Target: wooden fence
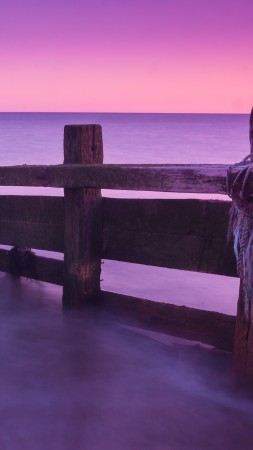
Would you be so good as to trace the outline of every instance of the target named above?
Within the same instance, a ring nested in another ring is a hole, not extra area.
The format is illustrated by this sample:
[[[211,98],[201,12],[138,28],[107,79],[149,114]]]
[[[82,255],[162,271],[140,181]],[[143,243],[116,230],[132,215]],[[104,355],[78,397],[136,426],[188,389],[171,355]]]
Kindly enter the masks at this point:
[[[81,126],[66,126],[64,130],[64,164],[53,166],[30,166],[0,167],[0,186],[46,186],[64,188],[64,197],[0,196],[0,243],[65,253],[63,261],[36,256],[36,278],[43,281],[63,285],[63,303],[67,306],[79,306],[96,298],[106,307],[118,312],[125,311],[152,328],[183,337],[198,340],[228,350],[232,350],[235,318],[224,314],[165,304],[100,291],[100,276],[101,258],[171,268],[189,270],[236,277],[235,261],[231,242],[227,245],[227,232],[230,202],[205,200],[115,199],[101,197],[101,188],[172,192],[227,194],[227,165],[103,165],[102,129],[97,125]],[[7,271],[8,261],[8,252],[0,249],[0,271]],[[238,166],[231,170],[234,177],[242,167]]]

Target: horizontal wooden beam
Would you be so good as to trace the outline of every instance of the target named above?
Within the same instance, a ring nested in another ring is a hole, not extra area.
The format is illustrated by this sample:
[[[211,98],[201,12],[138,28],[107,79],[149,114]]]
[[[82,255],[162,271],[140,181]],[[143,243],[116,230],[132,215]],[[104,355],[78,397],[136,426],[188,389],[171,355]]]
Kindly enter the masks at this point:
[[[222,275],[236,276],[236,267],[232,243],[227,243],[227,232],[231,202],[194,200],[180,200],[115,199],[103,198],[104,213],[103,258],[129,262],[178,269],[197,271]]]
[[[50,222],[55,223],[63,221],[64,217],[64,197],[55,196],[42,196],[0,195],[0,219],[3,219],[11,221],[16,221],[20,220],[24,222],[38,223],[41,222],[45,223]]]
[[[50,283],[58,285],[63,285],[63,261],[37,256],[35,256],[35,273],[33,279]],[[8,268],[9,258],[7,250],[0,249],[0,271],[4,272],[8,272]],[[30,278],[29,274],[25,269],[22,274],[22,276]]]
[[[38,186],[64,188],[78,188],[82,187],[124,190],[197,193],[206,193],[227,194],[227,173],[228,165],[106,165],[98,164],[92,165],[70,164],[46,166],[27,166],[29,165],[6,167],[0,167],[0,186]],[[232,168],[232,178],[244,166],[237,166]],[[253,174],[251,177],[253,185]]]
[[[205,311],[190,308],[155,302],[108,292],[102,291],[98,299],[99,307],[103,307],[108,311],[117,315],[122,320],[131,320],[133,325],[146,327],[152,330],[192,340],[200,341],[206,344],[212,345],[227,351],[231,351],[233,346],[233,339],[235,324],[235,317],[215,312]],[[35,261],[36,275],[34,279],[58,285],[63,285],[63,261],[35,256]],[[8,272],[8,251],[0,249],[0,271]],[[24,272],[22,276],[29,277],[28,273]]]
[[[194,200],[124,199],[117,199],[103,198],[103,243],[102,258],[179,269],[198,271],[223,275],[236,276],[236,266],[231,242],[227,244],[226,236],[228,225],[230,202]],[[64,252],[64,197],[44,197],[0,196],[0,243],[7,245],[17,245],[23,247],[37,248],[45,250]]]
[[[49,223],[36,223],[8,221],[0,220],[0,240],[1,244],[6,245],[22,247],[45,250],[59,252],[63,252],[63,247],[62,224],[60,224],[58,229],[53,225]]]
[[[27,247],[60,252],[64,252],[64,197],[24,196],[0,196],[0,243],[6,245],[16,245],[22,247]]]
[[[232,351],[235,326],[235,317],[217,312],[207,311],[190,308],[183,306],[177,306],[170,304],[160,303],[103,291],[101,293],[101,305],[108,311],[117,315],[120,320],[126,320],[129,325],[129,321],[136,326],[142,326],[151,330],[191,340],[198,341],[228,351]]]

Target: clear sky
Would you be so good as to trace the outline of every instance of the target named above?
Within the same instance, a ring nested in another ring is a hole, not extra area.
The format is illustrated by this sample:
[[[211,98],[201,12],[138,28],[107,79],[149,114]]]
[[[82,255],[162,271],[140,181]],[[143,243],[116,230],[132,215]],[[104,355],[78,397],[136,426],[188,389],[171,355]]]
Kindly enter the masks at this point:
[[[36,0],[2,0],[0,7],[0,111],[9,111],[160,112],[249,112],[253,102],[253,0]]]

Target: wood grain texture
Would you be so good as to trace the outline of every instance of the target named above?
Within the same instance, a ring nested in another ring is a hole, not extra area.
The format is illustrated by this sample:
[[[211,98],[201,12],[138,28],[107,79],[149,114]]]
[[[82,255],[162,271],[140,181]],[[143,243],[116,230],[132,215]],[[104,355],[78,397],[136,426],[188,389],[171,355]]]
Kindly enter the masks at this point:
[[[241,280],[240,285],[239,296],[238,300],[237,309],[236,325],[234,343],[233,359],[233,363],[235,371],[236,378],[239,383],[253,385],[253,316],[252,305],[251,308],[250,316],[249,320],[246,320],[244,313],[245,308],[244,291],[243,285]]]
[[[235,335],[234,341],[233,362],[237,382],[242,385],[249,385],[252,390],[253,384],[253,298],[251,298],[249,316],[247,319],[245,316],[245,293],[243,284],[243,280],[241,280],[237,308],[237,313]],[[253,157],[253,107],[252,109],[249,124],[249,132],[251,155],[251,161]],[[252,188],[251,190],[251,197],[252,195]]]
[[[102,203],[101,190],[97,189],[69,188],[65,188],[64,192],[65,214],[64,255],[64,273],[63,302],[65,306],[74,307],[78,307],[83,305],[93,298],[100,290],[101,255],[102,241]],[[93,164],[103,164],[102,128],[98,125],[86,125],[84,126],[65,126],[64,131],[64,163]]]
[[[26,166],[0,167],[0,185],[7,186],[33,186],[79,188],[83,187],[125,190],[172,192],[205,193],[227,194],[227,173],[228,165],[112,165],[103,165],[96,162],[93,166],[89,161],[89,165],[74,164],[72,159],[70,162],[63,165],[47,166]],[[244,166],[231,167],[231,183],[235,176]],[[251,189],[253,185],[253,173],[249,181],[249,188]]]
[[[116,199],[102,198],[103,210],[103,248],[101,256],[106,259],[112,259],[129,262],[188,270],[192,270],[223,275],[236,276],[236,268],[231,241],[227,246],[226,237],[230,202],[194,200],[162,200]],[[40,197],[0,196],[0,244],[13,245],[64,252],[64,199],[60,197]]]
[[[228,244],[226,239],[229,213],[231,202],[192,200],[163,200],[115,199],[103,198],[104,219],[103,240],[103,258],[164,267],[197,271],[222,275],[236,276],[236,268],[232,245],[232,241]]]
[[[0,196],[0,243],[6,245],[17,245],[21,247],[27,247],[62,252],[64,251],[64,199],[60,197],[26,196]]]
[[[103,291],[101,293],[101,305],[108,311],[117,315],[120,320],[126,319],[127,323],[131,320],[133,325],[146,327],[151,330],[191,340],[199,341],[206,344],[228,351],[232,351],[235,325],[235,317],[215,312],[194,309],[183,306],[177,306],[169,304],[155,302]]]
[[[38,256],[35,256],[35,273],[33,279],[50,283],[58,285],[63,285],[63,261],[57,260],[50,258],[46,258]],[[0,271],[4,272],[8,272],[8,265],[9,259],[7,250],[0,249]],[[22,276],[26,277],[30,277],[30,274],[23,270]]]

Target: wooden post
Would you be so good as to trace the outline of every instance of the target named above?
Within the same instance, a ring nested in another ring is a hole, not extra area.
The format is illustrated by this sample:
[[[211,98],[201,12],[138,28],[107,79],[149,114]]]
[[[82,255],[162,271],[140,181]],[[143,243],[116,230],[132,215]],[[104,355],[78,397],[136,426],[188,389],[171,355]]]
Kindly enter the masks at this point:
[[[250,116],[249,131],[250,146],[251,160],[252,162],[253,158],[253,108],[252,108]]]
[[[65,234],[63,302],[64,306],[75,307],[82,306],[93,298],[99,293],[100,289],[101,256],[102,240],[102,202],[101,189],[73,188],[64,189],[65,203]],[[103,164],[102,129],[100,125],[75,125],[64,127],[64,163],[87,164]]]
[[[253,386],[253,303],[250,304],[249,313],[249,317],[245,318],[245,294],[242,280],[240,280],[240,286],[238,303],[237,308],[237,313],[234,344],[233,355],[233,364],[235,371],[236,380],[241,384]],[[253,155],[253,108],[251,109],[249,133],[252,159]],[[253,297],[250,301],[253,302]]]

